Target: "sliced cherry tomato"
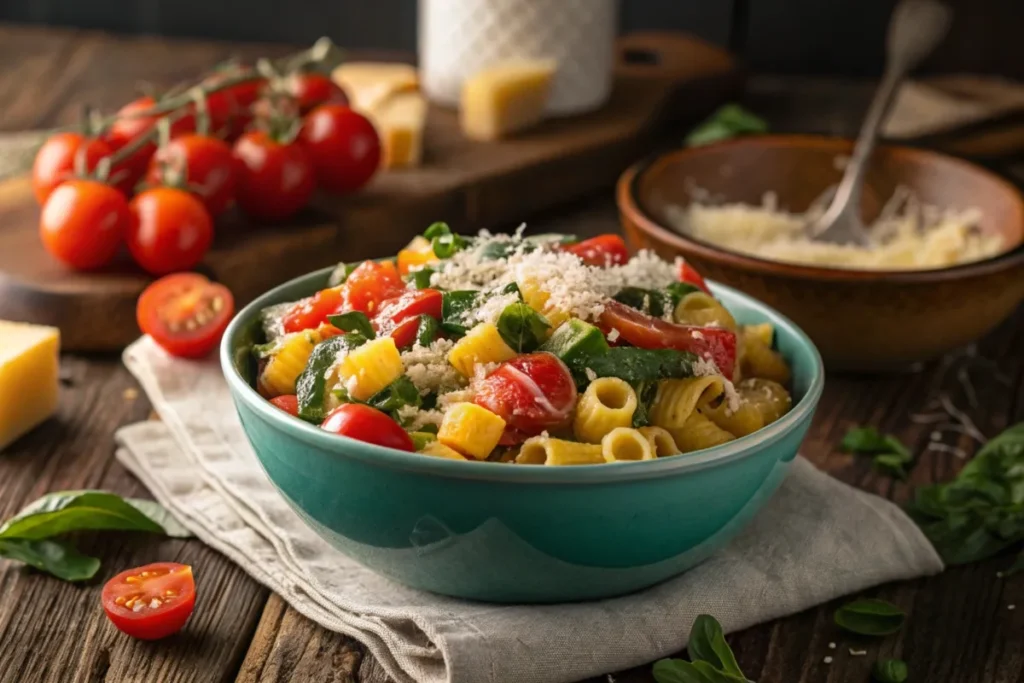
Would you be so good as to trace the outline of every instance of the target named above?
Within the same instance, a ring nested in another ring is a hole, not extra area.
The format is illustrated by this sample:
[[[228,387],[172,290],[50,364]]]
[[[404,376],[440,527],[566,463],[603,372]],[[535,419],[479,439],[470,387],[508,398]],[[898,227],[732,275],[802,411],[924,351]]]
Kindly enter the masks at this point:
[[[603,327],[617,330],[622,339],[637,347],[649,349],[660,349],[665,348],[691,352],[702,358],[712,360],[725,377],[732,378],[734,370],[736,355],[736,335],[728,329],[681,325],[650,316],[618,302],[611,300],[606,302],[599,320]]]
[[[401,349],[405,349],[415,344],[419,326],[419,322],[418,318],[410,318],[400,323],[393,328],[390,335],[394,341],[397,348]]]
[[[131,223],[129,208],[125,197],[113,187],[93,180],[77,179],[61,183],[49,196],[42,208],[40,219],[40,236],[46,250],[60,261],[76,269],[94,269],[108,264],[115,256]]]
[[[112,149],[105,141],[95,138],[88,138],[78,133],[66,132],[50,136],[36,154],[32,170],[33,189],[38,203],[42,205],[57,186],[75,175],[79,153],[82,157],[82,171],[90,172],[95,169],[100,159],[112,154]]]
[[[328,76],[313,72],[292,73],[285,81],[285,89],[288,94],[295,99],[301,114],[305,114],[320,105],[328,103],[344,105],[348,106],[349,102],[344,90],[332,81]]]
[[[381,303],[377,314],[374,319],[379,328],[388,328],[410,319],[414,319],[421,315],[428,315],[440,320],[442,313],[442,293],[438,290],[426,288],[419,290],[405,290],[399,296],[388,299]]]
[[[270,402],[278,408],[288,413],[293,416],[298,416],[298,405],[297,396],[293,394],[288,395],[280,395],[270,399]]]
[[[213,235],[213,225],[210,215],[201,201],[191,194],[181,189],[169,187],[157,187],[143,192],[134,198],[130,205],[132,220],[127,237],[128,248],[137,263],[148,272],[158,275],[189,269],[199,263],[211,244]]]
[[[241,209],[248,215],[258,220],[275,221],[290,217],[306,206],[317,186],[309,156],[304,147],[298,143],[283,144],[273,139],[263,131],[245,133],[234,145],[234,155],[239,162],[236,199]]]
[[[375,173],[380,163],[381,149],[379,137],[371,122],[365,117],[344,105],[326,104],[318,107],[307,115],[300,135],[304,146],[309,152],[319,186],[332,193],[344,193],[351,192],[365,185]]]
[[[234,199],[237,170],[237,165],[230,147],[222,141],[213,137],[194,134],[187,134],[171,140],[152,157],[146,179],[151,186],[165,184],[182,187],[196,195],[206,207],[211,217],[215,218],[221,214]]]
[[[149,133],[162,115],[146,114],[157,105],[156,101],[151,95],[136,99],[124,106],[117,112],[115,120],[106,135],[106,140],[115,151],[133,142],[137,137]],[[151,158],[156,151],[157,145],[155,141],[149,141],[111,171],[111,181],[116,183],[120,188],[130,191],[145,174]],[[187,113],[171,123],[171,137],[193,131],[195,126],[194,114]]]
[[[505,439],[515,443],[544,431],[562,428],[570,424],[577,397],[576,387],[567,367],[554,354],[538,352],[519,356],[503,363],[484,379],[477,383],[474,402],[503,418],[506,423]]]
[[[390,448],[411,452],[415,450],[411,437],[402,427],[385,413],[363,404],[346,403],[333,410],[322,423],[321,428],[326,431],[346,436],[358,440]]]
[[[117,629],[132,637],[145,640],[155,640],[169,636],[181,630],[193,611],[195,602],[195,585],[191,566],[170,562],[159,562],[118,573],[104,585],[101,596],[102,604],[107,616]]]
[[[416,236],[404,249],[400,250],[397,256],[397,266],[399,274],[404,276],[413,270],[426,265],[437,262],[439,260],[433,251],[432,242],[421,236]]]
[[[234,299],[227,288],[195,273],[179,273],[164,277],[148,286],[138,300],[136,314],[140,329],[171,355],[187,358],[198,358],[204,356],[215,347],[234,314]]]
[[[620,265],[626,263],[629,259],[628,249],[622,237],[615,234],[606,234],[573,244],[562,246],[562,250],[572,253],[579,257],[586,265],[604,267],[611,265]]]
[[[711,294],[704,279],[698,271],[690,266],[685,260],[680,262],[678,270],[678,278],[680,282],[691,284],[697,287],[705,292]]]
[[[372,316],[376,314],[381,303],[398,295],[405,289],[405,284],[401,279],[392,261],[366,261],[352,271],[344,284],[345,300],[345,310],[349,311],[353,310],[362,312]]]
[[[327,316],[342,311],[344,303],[344,286],[320,290],[315,295],[299,301],[284,315],[282,322],[284,331],[289,333],[317,327],[326,321]]]

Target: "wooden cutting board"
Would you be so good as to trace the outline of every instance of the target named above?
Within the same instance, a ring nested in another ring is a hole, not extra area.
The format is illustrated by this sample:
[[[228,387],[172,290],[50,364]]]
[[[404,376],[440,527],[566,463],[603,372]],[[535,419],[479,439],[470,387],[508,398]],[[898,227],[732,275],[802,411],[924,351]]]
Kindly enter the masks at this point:
[[[329,264],[392,253],[434,221],[445,220],[458,229],[507,228],[543,210],[610,186],[621,171],[666,138],[681,139],[687,128],[740,90],[742,72],[728,53],[703,41],[677,33],[642,33],[620,38],[612,99],[600,110],[586,115],[549,121],[514,139],[491,143],[471,142],[461,136],[456,112],[432,106],[428,119],[422,168],[381,173],[364,191],[348,197],[320,197],[310,209],[284,224],[259,226],[236,214],[218,222],[215,244],[198,269],[231,288],[240,306],[280,282]],[[37,236],[38,212],[27,177],[19,176],[0,182],[0,318],[59,326],[65,350],[116,350],[138,337],[134,313],[136,299],[151,279],[133,265],[126,255],[103,272],[78,273],[67,270],[45,253]]]

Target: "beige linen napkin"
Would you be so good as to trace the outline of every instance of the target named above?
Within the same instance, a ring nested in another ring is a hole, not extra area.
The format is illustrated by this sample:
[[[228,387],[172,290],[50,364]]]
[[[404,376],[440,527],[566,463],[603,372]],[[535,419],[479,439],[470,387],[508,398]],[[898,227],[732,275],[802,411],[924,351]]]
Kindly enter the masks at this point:
[[[260,582],[282,595],[296,610],[325,627],[359,639],[396,681],[434,683],[553,683],[573,681],[646,663],[684,648],[694,615],[707,612],[717,617],[727,633],[802,610],[816,604],[884,582],[941,572],[943,563],[913,523],[892,503],[837,482],[798,457],[778,492],[748,528],[723,550],[690,572],[642,592],[609,600],[559,605],[492,605],[444,597],[407,588],[378,576],[332,548],[305,525],[270,484],[245,438],[217,361],[187,362],[168,357],[147,337],[127,348],[123,359],[143,387],[163,421],[134,424],[118,431],[118,459],[200,539],[222,552]]]

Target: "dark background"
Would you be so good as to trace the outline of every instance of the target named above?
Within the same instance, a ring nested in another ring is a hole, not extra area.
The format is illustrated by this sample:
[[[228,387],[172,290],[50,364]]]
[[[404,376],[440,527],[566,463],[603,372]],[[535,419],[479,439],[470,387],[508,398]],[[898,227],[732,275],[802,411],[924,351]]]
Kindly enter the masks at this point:
[[[416,0],[158,0],[0,0],[0,20],[109,30],[117,32],[306,44],[325,33],[345,47],[408,51],[415,50]],[[621,30],[656,29],[683,29],[734,49],[758,72],[851,75],[877,75],[880,70],[886,22],[895,0],[621,0]],[[1024,0],[948,0],[957,12],[953,30],[943,46],[924,67],[927,71],[972,71],[1024,78]]]

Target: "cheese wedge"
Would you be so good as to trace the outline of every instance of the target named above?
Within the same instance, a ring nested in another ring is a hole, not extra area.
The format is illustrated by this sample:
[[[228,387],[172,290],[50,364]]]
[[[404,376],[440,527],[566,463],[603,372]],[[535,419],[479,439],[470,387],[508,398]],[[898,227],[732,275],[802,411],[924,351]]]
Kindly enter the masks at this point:
[[[58,400],[59,372],[59,329],[4,321],[0,321],[0,451],[49,417],[56,411]]]
[[[372,111],[385,100],[398,93],[418,91],[419,85],[418,72],[409,64],[365,62],[349,62],[336,67],[332,73],[332,78],[346,93],[353,108],[362,112]]]
[[[542,120],[552,81],[556,71],[556,63],[550,60],[537,60],[505,63],[488,68],[467,79],[463,86],[460,104],[460,119],[463,132],[470,139],[487,141],[499,139],[534,126]]]

